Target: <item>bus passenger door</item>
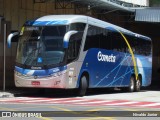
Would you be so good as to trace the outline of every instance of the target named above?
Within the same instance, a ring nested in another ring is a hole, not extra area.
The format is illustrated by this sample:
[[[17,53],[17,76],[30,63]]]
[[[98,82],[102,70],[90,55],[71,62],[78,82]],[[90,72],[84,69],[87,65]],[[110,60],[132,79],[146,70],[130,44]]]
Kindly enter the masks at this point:
[[[69,74],[68,72],[69,78],[69,83],[68,81],[70,88],[75,88],[76,86],[77,81],[78,79],[78,75],[80,70],[79,70],[82,63],[83,62],[79,62],[78,59],[80,53],[80,49],[83,33],[84,32],[79,32],[75,34],[74,34],[70,37],[69,42],[67,53],[67,64],[69,64],[68,71],[69,69]]]

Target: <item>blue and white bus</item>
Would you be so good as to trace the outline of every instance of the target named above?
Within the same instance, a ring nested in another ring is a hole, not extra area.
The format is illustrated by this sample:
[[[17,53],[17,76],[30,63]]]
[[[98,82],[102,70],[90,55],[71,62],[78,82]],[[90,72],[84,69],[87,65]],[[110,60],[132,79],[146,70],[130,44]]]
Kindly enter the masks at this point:
[[[142,86],[148,86],[151,84],[152,64],[152,46],[150,38],[130,31],[112,24],[91,17],[80,15],[48,15],[35,20],[27,21],[22,28],[20,33],[13,33],[9,35],[8,40],[8,45],[11,46],[11,41],[14,36],[18,34],[19,38],[17,50],[14,79],[16,87],[43,88],[51,88],[74,89],[74,88],[79,90],[79,95],[83,96],[88,88],[119,87],[125,88],[131,92],[135,91],[139,91]]]

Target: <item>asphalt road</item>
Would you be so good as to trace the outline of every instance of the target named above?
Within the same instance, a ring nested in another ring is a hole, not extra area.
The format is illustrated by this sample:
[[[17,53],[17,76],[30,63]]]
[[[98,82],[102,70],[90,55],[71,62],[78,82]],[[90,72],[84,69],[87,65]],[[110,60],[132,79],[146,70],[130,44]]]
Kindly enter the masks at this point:
[[[38,113],[37,116],[33,116],[30,118],[28,119],[47,120],[57,120],[61,119],[64,120],[64,118],[68,120],[112,120],[120,120],[125,118],[130,118],[130,119],[134,117],[136,119],[140,118],[144,118],[144,116],[140,117],[138,117],[138,113],[139,115],[143,115],[146,114],[145,118],[147,119],[152,118],[147,116],[149,114],[157,114],[159,117],[160,113],[160,112],[156,112],[160,110],[160,109],[150,108],[148,112],[148,109],[146,112],[146,108],[134,107],[114,106],[98,106],[100,107],[94,106],[82,106],[62,105],[59,104],[57,105],[37,104],[15,104],[9,103],[11,104],[1,104],[0,109],[0,111],[5,112],[7,112],[5,111],[11,112],[12,118],[6,118],[5,114],[3,113],[4,114],[1,119],[16,119],[14,120],[20,119],[21,116],[17,117],[16,116],[16,112],[17,112],[23,116],[22,114],[29,114]],[[154,119],[158,119],[158,117],[154,117]]]
[[[138,119],[136,120],[143,119],[147,120],[154,119],[159,119],[160,113],[160,90],[141,90],[141,92],[127,93],[121,91],[117,89],[116,90],[104,89],[95,89],[89,91],[85,97],[79,97],[72,91],[50,90],[45,91],[45,93],[41,92],[37,94],[37,92],[16,92],[15,97],[7,98],[1,98],[0,101],[0,119],[5,120],[7,119],[12,120],[24,119],[35,120],[92,120],[119,120]]]

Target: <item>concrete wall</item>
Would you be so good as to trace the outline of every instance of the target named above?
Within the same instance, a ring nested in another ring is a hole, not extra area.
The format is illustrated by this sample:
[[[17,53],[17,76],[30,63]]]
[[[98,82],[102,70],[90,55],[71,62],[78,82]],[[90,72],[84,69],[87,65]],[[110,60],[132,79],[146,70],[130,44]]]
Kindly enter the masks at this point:
[[[51,2],[47,3],[33,3],[33,0],[0,0],[0,15],[4,16],[6,20],[11,22],[12,24],[11,29],[13,30],[17,30],[18,27],[19,31],[21,27],[26,20],[32,19],[49,14],[72,14],[74,13],[74,9],[55,9],[55,5],[54,1],[52,4]],[[68,6],[70,5],[69,3]]]
[[[5,48],[6,48],[6,58],[5,56],[6,60],[6,86],[8,86],[9,87],[14,85],[13,78],[14,65],[15,57],[16,49],[15,49],[17,45],[16,43],[13,43],[12,48],[10,49],[7,48],[7,44]],[[3,55],[4,51],[4,24],[7,24],[7,34],[11,33],[10,32],[11,25],[10,22],[8,22],[4,20],[3,20],[1,21],[0,22],[1,25],[0,30],[1,28],[0,37],[0,90],[1,90],[3,85],[3,81],[4,65],[4,53]]]
[[[73,6],[73,4],[65,3],[66,4],[62,3],[57,4],[55,2],[41,3],[33,3],[33,0],[0,0],[0,15],[5,17],[6,21],[11,21],[11,29],[14,30],[20,30],[20,29],[26,20],[34,19],[45,15],[54,14],[83,14],[92,16],[97,18],[101,18],[115,24],[121,25],[123,17],[124,16],[117,16],[117,14],[116,12],[112,12],[108,14],[103,14],[101,15],[105,17],[99,17],[101,14],[101,10],[100,12],[94,11],[87,11],[87,8],[83,8],[83,7],[77,9],[77,6]],[[70,9],[58,9],[63,5]],[[118,14],[120,14],[119,12]],[[55,6],[56,5],[56,8]]]

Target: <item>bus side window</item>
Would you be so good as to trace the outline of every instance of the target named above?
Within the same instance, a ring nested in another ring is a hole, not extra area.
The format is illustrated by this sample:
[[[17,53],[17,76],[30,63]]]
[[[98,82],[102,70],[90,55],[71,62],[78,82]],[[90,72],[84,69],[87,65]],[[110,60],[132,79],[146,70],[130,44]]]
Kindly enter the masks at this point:
[[[151,54],[151,42],[138,37],[127,35],[126,36],[128,41],[131,47],[134,54],[140,55],[147,56]]]
[[[86,25],[85,23],[72,23],[70,26],[70,30],[82,31],[82,33],[85,29]]]
[[[67,63],[69,63],[73,61],[78,58],[78,57],[80,50],[81,43],[83,34],[83,32],[78,32],[78,33],[71,36],[69,42],[68,50]]]
[[[88,30],[85,43],[84,50],[85,51],[86,51],[92,48],[99,48],[99,42],[100,36],[99,35],[100,31],[99,30],[101,29],[97,28],[99,27],[93,26],[90,25],[88,29]]]
[[[101,49],[112,50],[112,42],[111,31],[110,33],[107,29],[103,29],[103,33],[100,40],[100,47]]]
[[[127,45],[125,41],[121,35],[120,33],[112,31],[111,38],[112,36],[112,49],[117,52],[126,52],[126,49]]]

